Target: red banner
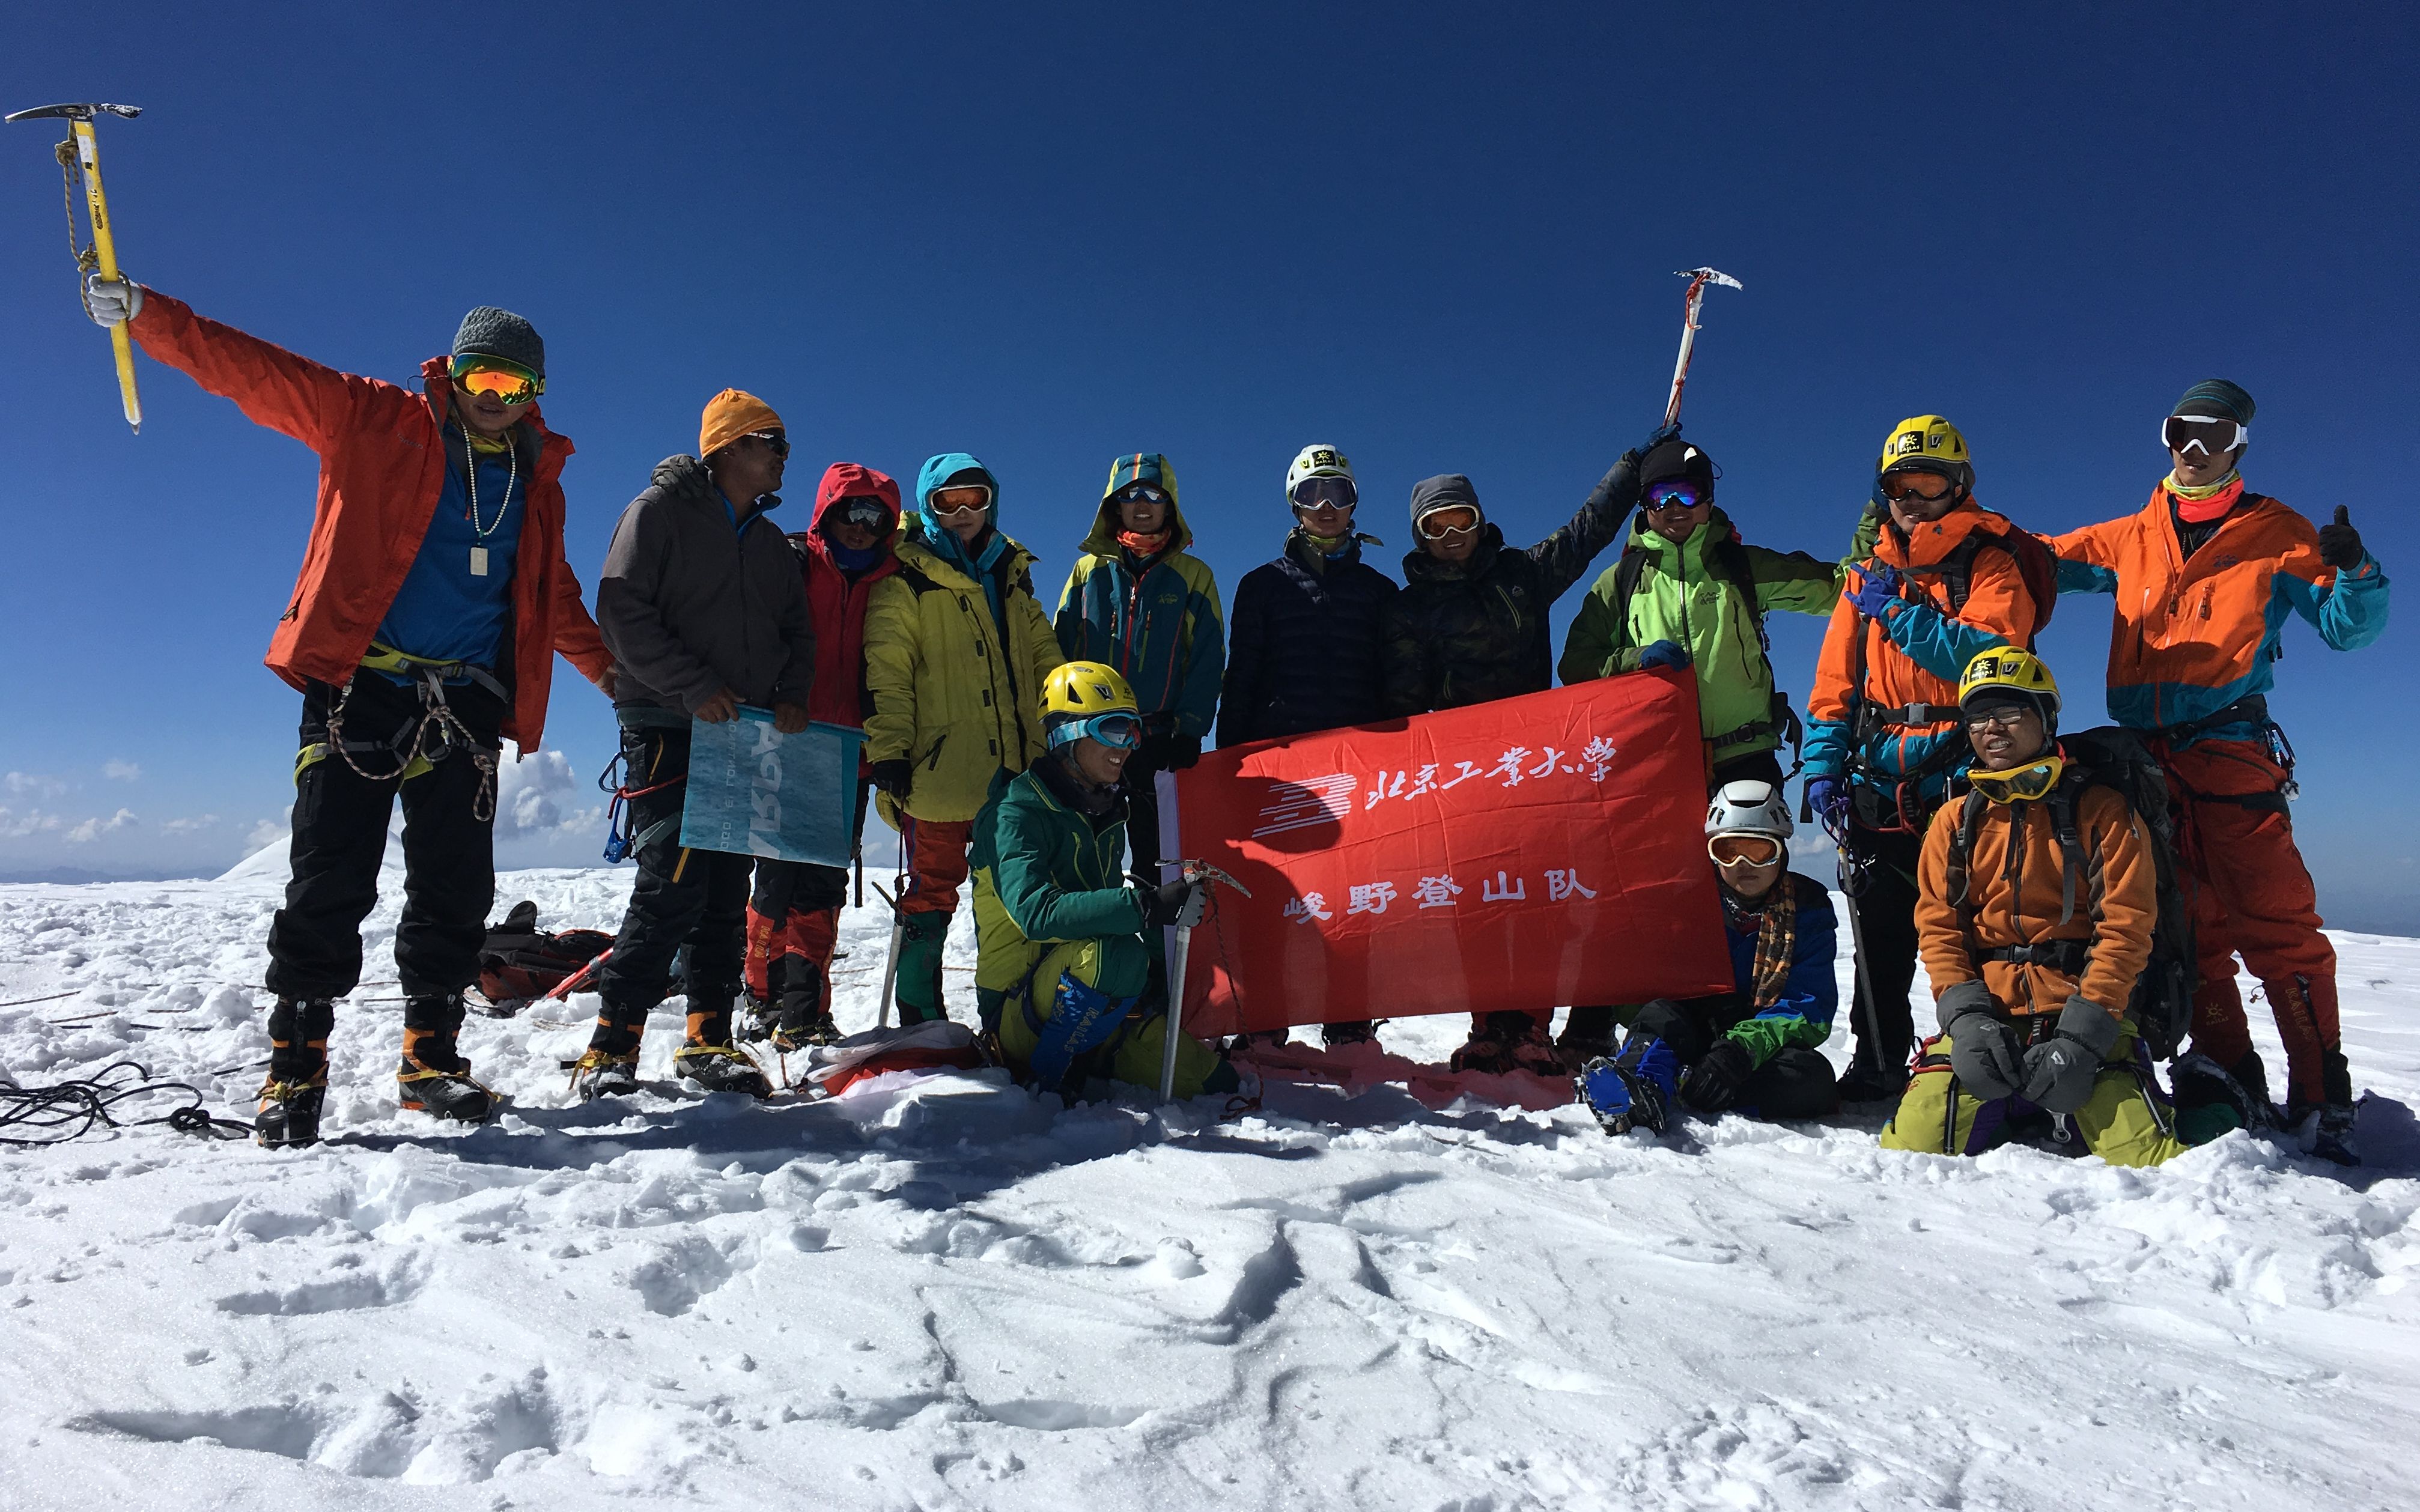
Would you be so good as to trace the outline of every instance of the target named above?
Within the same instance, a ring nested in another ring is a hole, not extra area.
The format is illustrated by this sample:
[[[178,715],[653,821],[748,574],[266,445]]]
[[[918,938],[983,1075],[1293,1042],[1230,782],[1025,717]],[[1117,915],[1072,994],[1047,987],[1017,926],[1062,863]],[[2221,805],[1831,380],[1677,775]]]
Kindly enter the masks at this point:
[[[1625,1002],[1727,991],[1732,984],[1716,889],[1701,836],[1706,793],[1695,683],[1689,672],[1654,671],[1602,680],[1382,725],[1341,729],[1205,753],[1194,768],[1160,775],[1163,855],[1208,861],[1233,874],[1251,895],[1214,887],[1210,912],[1190,938],[1184,1027],[1202,1036],[1378,1017]]]

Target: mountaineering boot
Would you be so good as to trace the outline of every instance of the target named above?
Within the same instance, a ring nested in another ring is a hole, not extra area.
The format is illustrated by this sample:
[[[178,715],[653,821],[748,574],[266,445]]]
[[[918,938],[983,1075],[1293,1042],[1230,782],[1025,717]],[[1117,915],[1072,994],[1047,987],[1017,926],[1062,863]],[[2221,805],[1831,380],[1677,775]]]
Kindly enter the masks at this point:
[[[803,956],[790,955],[777,960],[771,968],[780,998],[769,1013],[769,1031],[766,1036],[781,1053],[791,1053],[810,1045],[830,1044],[842,1036],[826,1006],[823,972],[818,964]]]
[[[771,1096],[772,1085],[756,1064],[734,1045],[691,1043],[685,1044],[675,1056],[675,1072],[685,1081],[707,1092],[737,1092],[762,1099]]]
[[[1453,1054],[1449,1068],[1456,1072],[1503,1074],[1517,1071],[1550,1076],[1564,1075],[1560,1056],[1545,1031],[1526,1012],[1503,1011],[1485,1014],[1468,1041]]]
[[[636,1076],[637,1052],[634,1047],[627,1056],[617,1056],[591,1047],[572,1066],[571,1088],[582,1102],[589,1102],[601,1097],[631,1095],[639,1090],[639,1084]]]
[[[1287,1047],[1292,1043],[1291,1037],[1292,1029],[1288,1028],[1246,1032],[1230,1037],[1220,1048],[1223,1055],[1247,1055],[1255,1048],[1275,1049]]]
[[[755,1041],[768,1041],[772,1036],[779,1012],[777,1002],[756,995],[752,990],[743,995],[737,1020],[737,1037]]]
[[[1887,1073],[1867,1061],[1858,1058],[1839,1080],[1837,1094],[1843,1104],[1865,1103],[1896,1102],[1905,1090],[1907,1078],[1904,1072]]]
[[[2357,1166],[2362,1164],[2356,1140],[2357,1103],[2330,1102],[2319,1109],[2310,1151],[2314,1155],[2343,1166]]]
[[[2203,1145],[2237,1128],[2257,1131],[2269,1127],[2273,1113],[2264,1097],[2252,1092],[2240,1079],[2204,1054],[2194,1052],[2179,1057],[2169,1070],[2177,1138],[2188,1147]],[[2257,1054],[2252,1058],[2253,1069],[2258,1070]]]
[[[1354,1046],[1374,1043],[1377,1039],[1377,1026],[1375,1020],[1363,1020],[1322,1025],[1321,1030],[1326,1049],[1333,1051]]]
[[[1661,1091],[1653,1082],[1609,1058],[1599,1057],[1587,1063],[1574,1080],[1576,1090],[1607,1134],[1621,1134],[1637,1126],[1657,1134],[1665,1132],[1668,1110]]]
[[[457,1038],[466,1007],[460,994],[411,995],[406,999],[404,1042],[397,1076],[398,1103],[403,1110],[423,1112],[441,1119],[469,1122],[481,1122],[490,1115],[495,1100],[489,1090],[471,1076],[469,1064],[458,1052]]]
[[[902,1026],[947,1018],[942,994],[943,949],[953,915],[938,911],[905,914],[894,991]]]
[[[255,1128],[257,1143],[266,1148],[310,1145],[318,1141],[327,1076],[327,1041],[333,1026],[334,1004],[325,998],[300,1001],[280,998],[271,1011],[269,1026],[273,1047],[267,1078],[260,1090]]]

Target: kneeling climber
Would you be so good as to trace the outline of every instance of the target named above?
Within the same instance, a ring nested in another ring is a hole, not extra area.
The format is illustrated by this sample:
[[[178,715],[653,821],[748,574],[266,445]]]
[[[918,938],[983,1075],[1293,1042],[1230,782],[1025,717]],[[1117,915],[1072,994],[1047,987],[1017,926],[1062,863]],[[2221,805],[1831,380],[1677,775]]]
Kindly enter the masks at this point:
[[[1168,1022],[1164,994],[1147,1002],[1153,947],[1143,933],[1185,921],[1198,885],[1179,880],[1153,887],[1126,884],[1123,863],[1127,799],[1121,784],[1126,764],[1142,736],[1136,696],[1119,672],[1099,662],[1075,661],[1053,670],[1042,688],[1047,754],[1014,779],[976,822],[973,865],[987,885],[977,892],[978,932],[999,950],[984,969],[1005,990],[989,1029],[1014,1073],[1044,1089],[1078,1093],[1090,1076],[1156,1087],[1161,1070]],[[1177,1046],[1175,1089],[1179,1098],[1234,1090],[1240,1082],[1232,1066],[1206,1045],[1187,1036]]]

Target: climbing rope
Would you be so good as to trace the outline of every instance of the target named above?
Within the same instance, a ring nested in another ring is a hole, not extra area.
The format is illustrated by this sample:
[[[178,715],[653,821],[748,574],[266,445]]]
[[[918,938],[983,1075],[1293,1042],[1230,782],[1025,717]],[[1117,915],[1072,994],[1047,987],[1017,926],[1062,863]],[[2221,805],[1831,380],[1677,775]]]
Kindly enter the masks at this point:
[[[202,1107],[203,1092],[189,1083],[153,1081],[146,1069],[132,1061],[116,1061],[103,1067],[89,1077],[39,1087],[23,1087],[0,1080],[0,1130],[39,1131],[34,1134],[0,1134],[0,1144],[25,1147],[62,1143],[82,1137],[95,1131],[162,1123],[178,1132],[216,1138],[248,1138],[256,1132],[251,1123],[213,1116]],[[183,1093],[191,1101],[161,1116],[138,1119],[116,1118],[111,1110],[130,1099],[165,1092]]]

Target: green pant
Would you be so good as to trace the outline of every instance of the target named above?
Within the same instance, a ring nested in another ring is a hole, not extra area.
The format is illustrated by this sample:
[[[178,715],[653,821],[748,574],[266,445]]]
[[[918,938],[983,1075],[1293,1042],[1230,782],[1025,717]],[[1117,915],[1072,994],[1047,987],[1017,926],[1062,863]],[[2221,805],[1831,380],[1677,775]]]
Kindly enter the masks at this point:
[[[1926,1041],[1900,1102],[1879,1137],[1882,1148],[1941,1154],[1979,1154],[2010,1137],[2012,1118],[2040,1111],[2018,1097],[1986,1101],[1962,1089],[1949,1062],[1949,1037],[1945,1033]],[[2140,1057],[2133,1035],[2122,1036],[2096,1078],[2090,1097],[2070,1119],[2089,1150],[2113,1165],[2151,1167],[2181,1152],[2186,1147],[2176,1138],[2164,1101],[2154,1096],[2148,1059]]]
[[[1000,1019],[999,1041],[1013,1071],[1024,1076],[1039,1037],[1026,1014],[1025,1003],[1045,1022],[1053,1016],[1063,972],[1113,998],[1140,995],[1150,979],[1150,949],[1138,935],[1119,935],[1041,947],[1020,942],[1032,962],[1025,974],[1023,1002],[1012,994]],[[1139,1024],[1130,1017],[1106,1048],[1105,1072],[1111,1079],[1156,1090],[1160,1078],[1168,1020],[1164,1013]],[[1233,1070],[1207,1046],[1191,1036],[1179,1035],[1174,1092],[1179,1099],[1234,1089],[1238,1083]]]

